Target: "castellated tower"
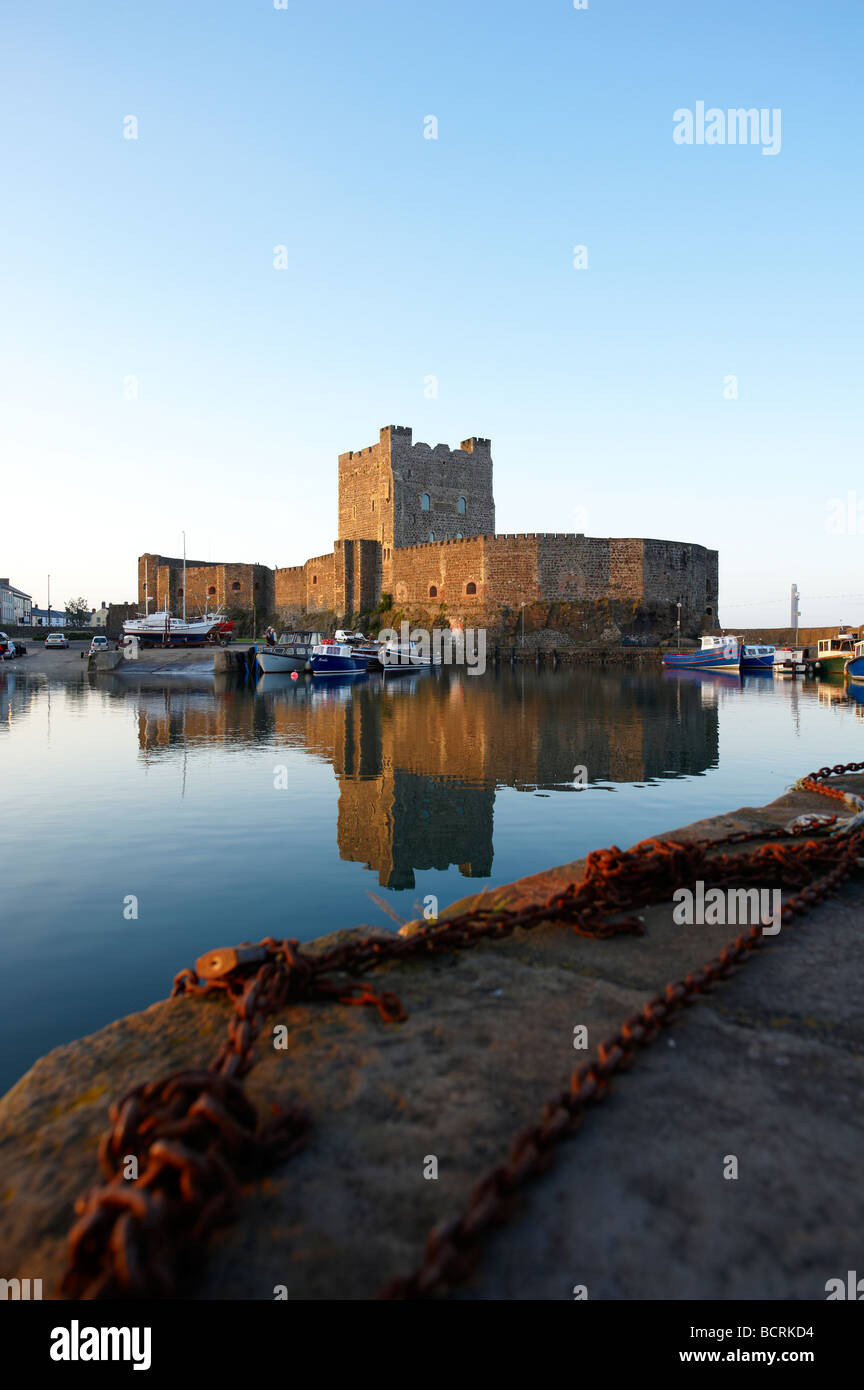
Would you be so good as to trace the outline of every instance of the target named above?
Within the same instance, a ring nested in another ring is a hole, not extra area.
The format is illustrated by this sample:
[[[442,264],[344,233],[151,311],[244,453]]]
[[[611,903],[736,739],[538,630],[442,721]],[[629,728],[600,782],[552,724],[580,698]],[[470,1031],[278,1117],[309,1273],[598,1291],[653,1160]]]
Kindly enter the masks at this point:
[[[185,586],[182,559],[149,553],[139,558],[139,603],[143,611],[222,603],[255,609],[258,616],[276,610],[287,625],[308,627],[335,619],[344,625],[372,612],[386,594],[394,607],[430,622],[442,617],[453,626],[497,626],[524,605],[560,605],[560,623],[584,640],[607,640],[603,633],[630,633],[658,641],[673,638],[680,608],[682,634],[691,638],[718,625],[718,554],[696,543],[641,538],[592,537],[569,533],[496,534],[490,440],[472,436],[455,449],[412,442],[412,429],[388,425],[373,446],[341,454],[338,460],[338,537],[331,551],[273,572],[260,565],[186,562]],[[552,630],[559,621],[546,616]]]
[[[339,541],[375,540],[382,546],[382,590],[392,592],[393,551],[406,546],[494,534],[495,521],[490,440],[472,437],[453,450],[442,444],[412,443],[412,429],[399,426],[382,427],[377,445],[339,455]]]

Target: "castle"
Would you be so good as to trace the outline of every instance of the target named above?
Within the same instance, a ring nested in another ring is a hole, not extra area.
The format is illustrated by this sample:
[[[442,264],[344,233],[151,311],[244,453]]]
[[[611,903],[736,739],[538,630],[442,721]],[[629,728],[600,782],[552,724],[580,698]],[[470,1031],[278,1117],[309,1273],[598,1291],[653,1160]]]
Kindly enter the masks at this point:
[[[693,635],[717,623],[718,553],[697,544],[647,539],[600,538],[571,533],[495,534],[491,441],[472,436],[455,449],[412,442],[412,429],[400,426],[382,427],[376,444],[338,456],[338,536],[332,551],[287,568],[186,560],[186,610],[219,605],[255,608],[260,615],[276,612],[287,623],[328,616],[350,623],[354,616],[374,610],[386,595],[394,607],[430,621],[437,617],[474,626],[491,625],[525,605],[569,605],[579,613],[595,611],[624,629],[664,635],[674,629],[680,601],[682,633]],[[183,560],[149,553],[138,558],[138,590],[141,609],[179,611],[183,605]]]

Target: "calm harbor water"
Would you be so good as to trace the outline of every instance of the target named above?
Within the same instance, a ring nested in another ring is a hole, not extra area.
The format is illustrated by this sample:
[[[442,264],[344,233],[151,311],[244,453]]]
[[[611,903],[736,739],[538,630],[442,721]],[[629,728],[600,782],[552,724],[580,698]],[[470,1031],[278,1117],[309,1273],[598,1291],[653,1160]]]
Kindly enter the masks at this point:
[[[425,896],[435,894],[442,907],[459,897],[582,856],[591,848],[634,840],[745,804],[763,804],[815,766],[861,758],[864,744],[864,689],[772,678],[647,672],[505,670],[476,677],[452,669],[349,685],[269,677],[255,686],[215,685],[212,675],[129,685],[121,678],[57,682],[4,668],[0,672],[0,903],[3,969],[0,973],[0,1091],[5,1090],[41,1053],[167,995],[174,973],[211,947],[269,935],[310,938],[342,926],[392,924],[377,898],[405,920],[421,915]],[[574,787],[575,767],[587,768],[588,787]]]

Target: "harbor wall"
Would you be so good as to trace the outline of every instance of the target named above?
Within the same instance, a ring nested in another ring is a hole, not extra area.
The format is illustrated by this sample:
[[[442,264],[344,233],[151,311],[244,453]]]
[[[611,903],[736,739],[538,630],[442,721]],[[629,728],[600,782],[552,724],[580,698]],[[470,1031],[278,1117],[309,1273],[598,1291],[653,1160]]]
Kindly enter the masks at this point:
[[[826,1278],[857,1266],[864,1206],[860,1176],[862,1116],[851,1100],[864,1082],[860,1016],[864,927],[861,884],[849,883],[698,998],[623,1077],[613,1076],[610,1099],[556,1150],[556,1161],[523,1193],[453,1300],[571,1300],[575,1280],[596,1300],[639,1299],[656,1288],[659,1269],[666,1300],[825,1300]],[[590,940],[557,923],[370,972],[372,984],[398,994],[407,1018],[394,1029],[371,1010],[295,1000],[267,1019],[244,1090],[264,1122],[289,1090],[312,1114],[314,1143],[244,1184],[239,1205],[181,1289],[183,1299],[273,1301],[276,1283],[291,1300],[357,1300],[420,1263],[430,1228],[467,1207],[480,1175],[510,1154],[514,1133],[540,1124],[548,1098],[568,1088],[574,1063],[591,1062],[625,1019],[720,953],[738,929],[676,925],[669,902],[640,908],[645,934]],[[180,1068],[203,1072],[224,1043],[230,1001],[183,996],[160,1001],[42,1057],[0,1101],[0,1182],[0,1240],[9,1277],[43,1279],[46,1299],[60,1292],[77,1199],[101,1181],[96,1155],[112,1100]],[[771,833],[799,814],[825,811],[825,798],[793,791],[767,807],[747,807],[675,830],[662,838],[697,842],[740,831]],[[583,878],[586,862],[575,861],[450,905],[438,921],[475,906],[521,909],[543,903]],[[722,1181],[731,1137],[742,1160],[741,1182]],[[303,946],[310,955],[357,938],[343,931]],[[426,1181],[429,1154],[441,1157],[440,1179]],[[574,1021],[584,1029],[586,1050],[574,1052]],[[284,1026],[288,1049],[273,1047],[271,1030]],[[180,953],[166,972],[166,991],[176,967],[193,963]],[[361,931],[387,942],[392,935],[379,925]]]
[[[825,627],[799,627],[797,635],[792,628],[772,628],[726,629],[744,637],[745,642],[797,648],[816,645],[818,641],[828,639],[836,635],[844,625],[838,623]],[[857,626],[853,625],[848,630],[858,632]]]

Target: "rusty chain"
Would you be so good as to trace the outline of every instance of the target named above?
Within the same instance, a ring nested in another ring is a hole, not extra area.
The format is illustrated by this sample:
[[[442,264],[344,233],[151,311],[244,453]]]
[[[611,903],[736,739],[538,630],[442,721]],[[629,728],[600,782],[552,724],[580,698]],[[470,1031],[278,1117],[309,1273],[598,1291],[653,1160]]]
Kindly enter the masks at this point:
[[[567,923],[577,934],[597,939],[645,932],[641,917],[620,914],[667,900],[680,885],[702,877],[713,885],[777,879],[800,890],[781,907],[781,923],[807,912],[852,875],[864,852],[864,828],[858,825],[840,839],[835,814],[810,824],[743,832],[701,842],[643,841],[627,852],[614,846],[588,854],[584,878],[541,903],[518,909],[477,907],[406,937],[367,937],[314,954],[304,953],[298,941],[269,939],[210,952],[176,976],[171,995],[224,993],[233,1004],[224,1042],[207,1070],[184,1070],[137,1086],[109,1107],[110,1128],[99,1143],[99,1163],[106,1182],[77,1201],[61,1295],[81,1299],[171,1297],[192,1270],[210,1233],[236,1213],[241,1181],[291,1157],[307,1143],[309,1113],[291,1097],[272,1105],[273,1119],[261,1122],[241,1083],[255,1063],[255,1045],[266,1018],[293,1002],[321,1000],[376,1008],[385,1023],[402,1022],[407,1016],[397,996],[363,981],[332,978],[408,957],[461,950],[551,922]],[[510,1214],[518,1188],[550,1166],[557,1142],[580,1127],[588,1109],[606,1096],[612,1075],[633,1065],[638,1049],[650,1044],[686,1005],[749,958],[765,939],[757,925],[701,968],[668,986],[599,1046],[595,1060],[574,1070],[569,1090],[556,1092],[545,1104],[540,1121],[516,1134],[507,1160],[482,1176],[462,1213],[436,1226],[428,1237],[423,1261],[411,1274],[391,1280],[378,1295],[384,1299],[424,1298],[443,1292],[472,1272],[485,1237]],[[864,770],[864,762],[822,768],[797,782],[797,788],[845,800],[846,794],[824,783],[829,776]],[[744,855],[708,852],[757,840],[768,842]],[[138,1169],[133,1183],[126,1172],[131,1158]],[[836,832],[815,840],[812,829]]]

